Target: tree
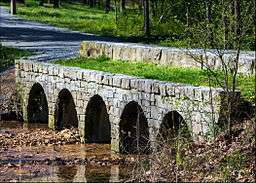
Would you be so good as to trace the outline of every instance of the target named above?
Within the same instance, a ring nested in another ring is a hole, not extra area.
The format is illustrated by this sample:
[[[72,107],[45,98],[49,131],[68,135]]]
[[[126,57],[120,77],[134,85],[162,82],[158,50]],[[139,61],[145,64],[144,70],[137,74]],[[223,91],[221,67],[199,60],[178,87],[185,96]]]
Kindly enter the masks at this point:
[[[143,12],[144,16],[144,32],[145,36],[149,37],[150,35],[149,19],[149,0],[143,0],[143,4],[144,10],[143,8],[144,12],[143,10],[144,14]]]
[[[223,7],[222,10],[222,16],[223,32],[223,45],[224,49],[227,49],[228,47],[227,42],[228,44],[228,34],[229,30],[228,29],[228,18],[226,14],[224,6],[225,6],[225,4],[224,0],[221,1],[221,6]]]
[[[208,39],[210,47],[213,48],[213,32],[212,27],[213,29],[212,16],[212,2],[213,4],[212,0],[207,0],[206,3],[206,13],[208,29]]]
[[[158,1],[156,0],[151,0],[150,2],[151,6],[152,16],[155,17],[156,17],[157,13],[157,7]]]
[[[189,6],[190,8],[190,3],[188,3],[190,2],[186,3],[186,24],[188,28],[190,24],[190,11]]]
[[[197,28],[191,28],[191,40],[197,40],[196,45],[203,49],[204,53],[199,57],[193,56],[193,53],[187,53],[193,57],[195,61],[200,63],[208,72],[209,78],[209,83],[216,82],[223,90],[223,98],[225,102],[223,102],[222,109],[224,116],[222,126],[228,136],[232,133],[232,126],[234,122],[234,110],[238,104],[239,95],[236,91],[237,87],[237,80],[239,68],[239,64],[242,47],[242,42],[248,35],[254,25],[253,17],[255,17],[255,11],[253,14],[253,2],[234,0],[231,3],[223,0],[220,4],[215,4],[216,8],[214,13],[218,15],[214,20],[209,21],[209,18],[213,20],[212,11],[210,14],[207,10],[207,21],[201,22]],[[212,55],[215,55],[215,60],[217,60],[222,64],[217,73],[212,67],[214,61],[208,58]],[[210,33],[213,37],[213,42],[209,42],[209,28],[212,28]],[[220,80],[217,75],[221,74],[223,78]],[[208,25],[209,24],[216,25],[215,27]],[[210,47],[215,49],[209,50]],[[248,16],[249,12],[252,16]],[[232,48],[232,51],[227,49]],[[208,17],[209,14],[212,16]],[[242,15],[244,15],[242,20]]]
[[[110,0],[105,0],[105,6],[104,4],[105,8],[105,13],[109,13],[110,9]]]
[[[11,14],[14,15],[16,14],[16,0],[11,0],[10,9],[11,7]]]
[[[126,0],[120,0],[120,13],[123,14],[124,14],[125,10]]]
[[[89,6],[91,7],[95,7],[96,3],[96,0],[88,0],[89,2]]]
[[[39,2],[39,6],[43,6],[44,2],[44,0],[40,0]]]
[[[59,8],[60,6],[60,0],[54,0],[53,7],[55,8]]]

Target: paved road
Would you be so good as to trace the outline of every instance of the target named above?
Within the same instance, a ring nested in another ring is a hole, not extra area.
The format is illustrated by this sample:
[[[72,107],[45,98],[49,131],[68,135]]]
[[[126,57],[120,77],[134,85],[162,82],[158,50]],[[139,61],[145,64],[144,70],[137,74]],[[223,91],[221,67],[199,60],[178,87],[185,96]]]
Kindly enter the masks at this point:
[[[85,40],[104,41],[118,41],[117,39],[109,38],[105,37],[97,36],[90,34],[80,33],[66,29],[54,27],[39,23],[24,20],[10,15],[7,10],[0,6],[0,41],[3,45],[15,47],[32,51],[36,52],[37,54],[29,58],[31,59],[41,61],[46,61],[55,59],[66,58],[76,57],[78,54],[80,42]]]

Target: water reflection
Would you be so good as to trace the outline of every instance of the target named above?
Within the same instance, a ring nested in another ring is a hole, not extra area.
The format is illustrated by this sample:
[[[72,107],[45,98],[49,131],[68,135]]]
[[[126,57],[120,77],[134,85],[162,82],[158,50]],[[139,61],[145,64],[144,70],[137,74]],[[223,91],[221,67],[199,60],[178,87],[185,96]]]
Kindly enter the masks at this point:
[[[80,165],[78,166],[53,166],[49,167],[49,170],[48,175],[26,179],[23,179],[23,181],[34,182],[46,182],[44,181],[53,182],[119,182],[124,181],[127,177],[127,175],[121,174],[119,173],[121,168],[119,165],[107,166],[103,166],[99,167],[95,166],[90,166]]]
[[[60,180],[58,181],[62,181],[65,182],[73,180],[76,175],[77,171],[77,167],[75,166],[66,167],[64,166],[60,166],[59,165],[57,174]]]
[[[26,123],[15,121],[0,121],[0,129],[23,129],[21,128],[30,129],[48,129],[48,124],[38,123]]]
[[[81,162],[88,162],[88,159],[91,159],[90,162],[96,160],[100,162],[103,160],[112,159],[110,144],[81,144],[59,145],[47,144],[49,145],[31,146],[32,147],[26,146],[16,146],[9,148],[0,147],[0,182],[15,181],[38,182],[116,182],[121,181],[127,178],[128,167],[118,166],[120,165],[106,166],[110,164],[101,164],[101,166],[96,163],[92,163],[94,166],[77,162],[74,161],[78,159]],[[0,136],[5,133],[14,134],[10,137],[16,137],[15,135],[20,132],[22,128],[26,127],[33,131],[38,129],[47,128],[47,125],[32,124],[28,126],[24,126],[23,123],[15,122],[0,122]],[[67,163],[61,163],[63,159],[68,160]],[[19,136],[18,141],[22,139]],[[59,161],[56,159],[62,159]]]
[[[23,123],[22,122],[10,121],[1,121],[0,119],[0,129],[11,129],[22,128],[23,127]]]

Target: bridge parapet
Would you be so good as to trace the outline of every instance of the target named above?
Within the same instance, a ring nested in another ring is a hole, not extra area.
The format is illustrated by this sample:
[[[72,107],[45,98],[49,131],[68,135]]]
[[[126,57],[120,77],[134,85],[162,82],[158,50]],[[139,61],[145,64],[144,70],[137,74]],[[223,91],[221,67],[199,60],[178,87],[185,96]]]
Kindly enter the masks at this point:
[[[91,57],[95,58],[104,55],[111,59],[118,60],[145,62],[161,65],[168,65],[176,67],[185,67],[204,68],[208,67],[214,69],[220,69],[222,66],[222,62],[218,56],[221,53],[227,65],[231,67],[233,64],[233,60],[236,56],[236,52],[233,50],[229,50],[221,51],[213,50],[191,49],[162,47],[156,46],[143,45],[128,43],[118,43],[94,41],[85,41],[81,44],[80,51],[80,55],[86,57]],[[239,62],[239,68],[237,72],[247,74],[255,74],[255,52],[249,51],[242,51],[240,55]]]
[[[31,112],[29,107],[33,92],[31,92],[36,83],[43,87],[41,93],[45,93],[47,105],[44,109],[48,111],[48,123],[50,128],[56,128],[62,119],[59,114],[62,109],[61,99],[65,102],[65,96],[72,100],[74,104],[75,112],[70,113],[72,106],[69,101],[68,105],[67,103],[69,116],[76,115],[71,120],[77,120],[81,139],[83,141],[89,138],[99,140],[103,140],[109,135],[104,132],[97,132],[88,138],[86,130],[89,128],[92,130],[103,128],[106,132],[108,128],[101,121],[108,120],[110,124],[110,134],[112,150],[119,152],[120,148],[120,141],[123,121],[133,121],[132,115],[145,116],[144,120],[148,129],[150,142],[153,142],[166,115],[171,111],[175,111],[180,114],[189,128],[192,137],[196,140],[204,139],[210,137],[214,132],[213,128],[219,121],[222,111],[222,89],[205,87],[198,87],[185,84],[173,83],[155,80],[139,78],[120,74],[114,74],[98,71],[89,70],[73,67],[66,67],[54,64],[34,62],[32,61],[20,60],[16,62],[16,76],[17,88],[21,101],[23,116],[25,122],[30,122],[34,115],[43,111]],[[90,120],[99,125],[97,128],[90,127]],[[59,95],[64,90],[71,94]],[[131,108],[138,106],[138,113]],[[40,97],[36,101],[42,101]],[[126,116],[124,111],[128,111]],[[62,111],[62,115],[66,114]],[[134,106],[130,108],[127,106]]]

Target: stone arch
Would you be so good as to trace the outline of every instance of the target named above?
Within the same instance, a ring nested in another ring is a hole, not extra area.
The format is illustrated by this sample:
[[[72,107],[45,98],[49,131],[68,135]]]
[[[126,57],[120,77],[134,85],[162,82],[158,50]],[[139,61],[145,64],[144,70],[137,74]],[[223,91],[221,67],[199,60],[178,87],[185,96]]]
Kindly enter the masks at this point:
[[[105,103],[101,96],[97,95],[93,95],[95,96],[91,97],[86,108],[85,119],[85,137],[87,141],[87,142],[94,143],[109,143],[110,145],[111,139],[111,128],[110,124],[109,117]]]
[[[56,101],[55,117],[55,129],[71,128],[73,127],[77,128],[78,126],[78,120],[76,108],[73,97],[69,90],[67,89],[63,89],[59,92],[57,102]]]
[[[130,101],[125,107],[123,111],[121,116],[120,127],[120,152],[123,153],[136,153],[134,154],[143,153],[147,153],[149,149],[149,129],[147,120],[141,107],[137,102],[133,101]]]
[[[176,111],[171,111],[166,114],[165,115],[161,124],[160,127],[157,137],[158,140],[161,140],[161,142],[170,140],[175,138],[179,136],[179,137],[186,138],[191,138],[191,133],[190,135],[189,129],[183,117]]]
[[[35,83],[32,87],[29,93],[28,99],[27,112],[27,122],[30,123],[39,123],[48,124],[48,104],[46,96],[43,88],[41,84],[37,83]]]

